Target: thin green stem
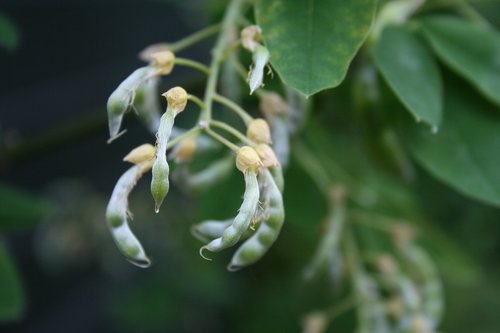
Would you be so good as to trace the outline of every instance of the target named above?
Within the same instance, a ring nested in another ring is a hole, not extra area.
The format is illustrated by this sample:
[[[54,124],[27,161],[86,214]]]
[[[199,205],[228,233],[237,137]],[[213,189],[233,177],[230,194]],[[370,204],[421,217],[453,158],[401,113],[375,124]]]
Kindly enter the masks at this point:
[[[227,107],[234,112],[242,119],[246,126],[247,125],[254,119],[246,112],[246,111],[237,104],[229,99],[216,93],[213,96],[213,100],[222,104]]]
[[[188,100],[192,101],[193,102],[200,107],[201,111],[202,110],[206,107],[205,106],[202,100],[196,96],[191,94],[188,95]]]
[[[220,29],[220,24],[214,24],[216,25],[209,26],[179,40],[176,42],[169,44],[169,48],[172,52],[176,53],[190,46],[195,44],[200,41],[209,37],[216,34]]]
[[[175,60],[175,64],[181,66],[189,67],[198,70],[203,73],[207,75],[209,75],[210,71],[210,69],[205,65],[199,62],[189,59],[176,57]]]
[[[207,132],[207,134],[211,136],[215,139],[227,146],[230,149],[235,152],[239,151],[239,147],[220,135],[209,128],[207,127],[203,129]]]
[[[194,135],[200,132],[201,128],[197,126],[194,127],[182,134],[169,141],[166,147],[167,150],[171,148],[185,138],[190,137],[188,136]]]
[[[212,59],[210,66],[210,73],[208,76],[204,99],[205,108],[200,116],[200,120],[205,121],[209,121],[212,116],[212,103],[215,92],[222,60],[225,52],[230,42],[230,34],[237,20],[243,6],[244,0],[232,0],[229,5],[222,23],[221,32],[214,47]]]
[[[256,144],[239,131],[233,127],[223,122],[218,121],[214,120],[210,120],[209,124],[215,127],[222,129],[231,134],[237,138],[244,143],[251,146],[255,146]]]

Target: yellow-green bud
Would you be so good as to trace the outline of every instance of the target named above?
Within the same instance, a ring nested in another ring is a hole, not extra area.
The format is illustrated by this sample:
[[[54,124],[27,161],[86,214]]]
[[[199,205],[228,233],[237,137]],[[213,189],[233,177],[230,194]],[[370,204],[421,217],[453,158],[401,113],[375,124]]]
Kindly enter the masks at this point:
[[[261,28],[256,25],[252,25],[245,28],[241,31],[241,39],[242,45],[243,47],[251,52],[253,52],[256,48],[260,40],[261,34]]]
[[[265,144],[260,144],[255,147],[255,150],[260,158],[262,162],[264,167],[269,168],[275,167],[279,165],[279,162],[273,150],[269,145]]]
[[[251,140],[258,144],[262,143],[269,144],[271,141],[271,135],[270,128],[268,124],[264,119],[259,118],[251,121],[248,126],[247,131],[247,137]]]
[[[196,137],[194,136],[190,136],[183,139],[177,144],[172,153],[172,155],[176,163],[184,163],[189,162],[192,158],[196,150],[197,146]]]
[[[185,109],[188,99],[188,95],[186,91],[181,87],[175,87],[162,94],[166,99],[169,107],[175,110],[175,115],[179,114],[181,112]]]
[[[170,73],[173,69],[175,61],[175,54],[168,50],[164,50],[164,51],[155,52],[151,54],[150,53],[151,60],[153,64],[157,69],[158,67],[159,72],[161,75],[165,75],[170,74]]]
[[[153,60],[152,55],[153,54],[158,52],[169,51],[169,44],[165,43],[157,43],[148,46],[139,53],[139,59],[146,62],[150,62]]]
[[[149,162],[154,159],[156,154],[156,150],[154,146],[150,144],[143,144],[130,151],[123,159],[124,161],[132,163],[137,165],[145,162]]]
[[[238,150],[236,158],[236,166],[240,171],[244,173],[248,170],[256,171],[260,167],[262,166],[262,162],[259,157],[256,151],[252,147],[248,146],[243,146]]]

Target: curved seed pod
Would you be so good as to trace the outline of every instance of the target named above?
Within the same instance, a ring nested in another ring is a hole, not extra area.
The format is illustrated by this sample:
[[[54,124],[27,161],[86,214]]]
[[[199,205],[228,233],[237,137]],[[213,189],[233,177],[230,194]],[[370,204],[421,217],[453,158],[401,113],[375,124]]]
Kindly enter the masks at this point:
[[[219,221],[220,220],[207,220],[200,223],[196,224],[191,227],[191,232],[193,236],[203,242],[209,242],[217,238],[221,237],[225,229],[231,225],[233,221],[232,217],[231,219]]]
[[[107,207],[106,214],[107,224],[118,248],[127,259],[136,266],[143,267],[148,267],[151,263],[144,250],[141,244],[131,230],[128,224],[128,219],[130,215],[128,211],[128,196],[141,176],[151,168],[151,162],[144,162],[135,165],[125,172],[120,178],[115,186],[110,200]]]
[[[107,103],[108,122],[110,137],[109,141],[113,140],[118,136],[124,114],[130,109],[134,102],[135,97],[135,93],[138,87],[144,82],[155,75],[157,68],[150,66],[142,67],[136,70],[123,81],[109,97]]]
[[[271,168],[270,169],[270,170],[275,182],[279,189],[281,193],[283,193],[285,185],[285,182],[283,174],[283,170],[280,164],[276,166]]]
[[[264,195],[268,201],[267,214],[267,218],[262,222],[253,236],[248,240],[237,250],[228,266],[228,271],[235,271],[254,263],[260,259],[270,248],[276,240],[282,228],[285,216],[282,195],[271,174],[268,170],[264,170],[263,175],[265,183],[264,191]]]
[[[200,192],[208,190],[225,179],[230,176],[234,166],[233,158],[232,155],[214,162],[202,170],[196,173],[191,173],[186,165],[179,166],[172,174],[172,178],[178,183],[181,188],[192,194],[200,193]]]
[[[166,112],[162,115],[157,135],[157,149],[156,158],[152,170],[151,192],[155,202],[155,212],[159,212],[160,207],[169,190],[169,166],[166,157],[167,146],[172,130],[175,116],[184,110],[187,102],[187,94],[185,90],[180,87],[174,87],[162,95],[167,98],[168,106]]]
[[[241,237],[249,227],[258,205],[259,201],[259,185],[257,179],[256,171],[249,167],[244,173],[245,183],[245,191],[242,204],[237,215],[231,225],[225,229],[221,237],[215,239],[200,249],[200,255],[204,249],[214,252],[218,252],[237,243]]]
[[[158,130],[161,116],[161,109],[158,97],[158,85],[160,81],[158,77],[154,77],[141,84],[136,91],[136,96],[134,105],[137,115],[141,121],[150,132],[154,134]]]
[[[276,154],[278,160],[280,164],[286,167],[288,165],[290,153],[290,142],[289,123],[287,115],[277,115],[272,118],[271,124],[272,128],[271,136],[273,144],[273,148]]]
[[[259,44],[255,49],[252,56],[253,62],[253,67],[249,74],[249,79],[250,94],[253,94],[254,91],[262,86],[263,86],[263,82],[264,72],[265,67],[268,63],[270,56],[270,54],[266,47]]]

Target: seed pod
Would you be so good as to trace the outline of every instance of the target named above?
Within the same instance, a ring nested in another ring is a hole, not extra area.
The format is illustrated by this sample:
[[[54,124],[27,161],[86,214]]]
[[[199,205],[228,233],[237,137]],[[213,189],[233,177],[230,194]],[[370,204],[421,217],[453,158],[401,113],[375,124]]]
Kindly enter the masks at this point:
[[[134,104],[134,108],[140,120],[148,130],[150,132],[154,134],[157,132],[159,126],[161,114],[161,107],[159,102],[158,85],[160,81],[158,77],[154,77],[141,84],[136,91],[136,96]]]
[[[247,146],[243,146],[238,150],[236,160],[236,166],[241,172],[246,173],[249,171],[255,172],[259,168],[262,166],[262,162],[259,157],[256,151],[251,147]]]
[[[282,195],[271,174],[267,169],[262,174],[265,182],[263,194],[268,206],[266,210],[268,218],[261,222],[255,234],[249,239],[237,250],[228,266],[228,271],[235,271],[254,263],[260,259],[270,248],[276,240],[279,234],[283,224],[285,216]]]
[[[270,169],[272,175],[276,184],[281,192],[283,193],[285,184],[283,173],[283,170],[280,164]]]
[[[253,94],[254,91],[262,86],[263,86],[263,82],[264,72],[265,67],[268,63],[270,56],[269,50],[260,44],[256,46],[256,47],[252,57],[253,61],[253,66],[249,74],[249,80],[250,94]]]
[[[287,116],[282,115],[278,115],[273,118],[271,123],[272,129],[272,136],[273,148],[276,154],[277,158],[281,165],[285,167],[288,165],[290,153],[290,135]]]
[[[128,196],[141,176],[151,168],[151,161],[136,164],[122,175],[116,184],[106,210],[106,214],[107,224],[110,231],[118,248],[127,259],[132,263],[140,267],[148,267],[151,263],[144,250],[141,244],[131,230],[128,224],[128,219],[131,215],[128,211]]]
[[[122,82],[110,96],[108,99],[107,104],[108,122],[110,137],[110,142],[118,136],[124,114],[130,109],[134,102],[136,90],[141,84],[154,76],[156,71],[155,67],[149,66],[143,67],[136,70]]]
[[[233,220],[231,217],[231,219],[219,221],[220,220],[207,220],[200,223],[196,224],[191,227],[191,232],[193,236],[203,242],[207,243],[217,238],[221,237],[225,229],[229,227],[232,224]]]
[[[200,171],[195,173],[190,173],[188,167],[184,165],[180,166],[173,172],[172,177],[178,184],[179,186],[189,194],[194,194],[209,190],[211,188],[225,179],[230,176],[234,167],[233,156],[228,156],[228,157],[219,159]]]
[[[232,246],[238,242],[241,237],[249,227],[258,205],[259,201],[259,187],[255,170],[250,168],[244,173],[245,183],[245,191],[242,204],[237,215],[230,226],[225,229],[221,237],[215,239],[200,249],[200,255],[204,249],[214,252],[218,252],[224,249]]]
[[[246,134],[248,138],[258,144],[262,143],[265,144],[269,144],[271,141],[271,132],[268,124],[263,118],[259,118],[251,121],[248,125]]]
[[[166,157],[167,146],[172,130],[175,116],[184,110],[187,102],[187,93],[182,87],[174,87],[162,95],[167,98],[168,106],[166,112],[162,115],[157,135],[157,155],[152,170],[151,192],[155,202],[155,212],[159,212],[161,205],[169,190],[169,166]]]
[[[260,41],[262,31],[260,27],[256,25],[252,25],[245,28],[241,31],[241,38],[242,46],[246,49],[251,52],[254,52],[256,48],[259,44],[258,42]]]

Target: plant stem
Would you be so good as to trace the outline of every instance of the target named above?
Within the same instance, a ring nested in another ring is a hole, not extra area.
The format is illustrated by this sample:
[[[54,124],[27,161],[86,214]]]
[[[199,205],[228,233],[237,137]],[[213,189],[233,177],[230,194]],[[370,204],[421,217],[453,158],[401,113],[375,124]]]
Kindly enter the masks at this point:
[[[239,151],[239,147],[231,142],[209,128],[207,126],[204,130],[211,136],[215,139],[227,146],[230,149],[235,152]]]
[[[188,100],[192,101],[193,102],[200,107],[201,111],[202,110],[206,107],[205,106],[202,100],[196,96],[191,94],[188,95]]]
[[[188,47],[197,43],[198,42],[215,34],[220,30],[220,24],[214,24],[216,25],[209,26],[179,40],[176,42],[169,44],[169,48],[172,52],[176,53]]]
[[[237,20],[239,14],[240,14],[244,0],[232,0],[228,7],[222,23],[221,32],[218,38],[215,46],[213,50],[212,60],[210,66],[210,73],[208,76],[204,99],[205,108],[200,116],[200,120],[208,122],[212,116],[212,103],[215,92],[222,59],[224,55],[224,52],[230,41],[230,33]]]
[[[178,65],[188,67],[199,70],[201,72],[207,75],[209,75],[210,71],[210,69],[205,65],[199,62],[189,59],[176,57],[175,60],[175,64]]]
[[[251,146],[255,146],[255,143],[249,139],[239,131],[233,127],[223,122],[218,121],[214,120],[212,120],[208,123],[213,126],[222,129],[236,137],[241,141],[246,144]]]
[[[248,125],[253,119],[246,111],[237,104],[225,97],[215,93],[213,96],[213,100],[220,103],[224,105],[234,112],[244,121],[245,125]]]

